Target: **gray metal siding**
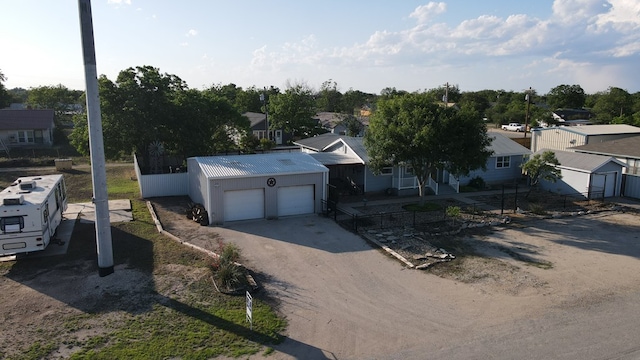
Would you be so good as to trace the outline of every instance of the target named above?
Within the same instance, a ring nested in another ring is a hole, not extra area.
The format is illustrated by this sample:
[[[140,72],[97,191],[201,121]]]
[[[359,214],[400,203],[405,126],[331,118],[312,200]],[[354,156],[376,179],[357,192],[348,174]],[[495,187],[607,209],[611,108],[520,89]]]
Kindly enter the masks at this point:
[[[559,128],[547,128],[549,129],[540,130],[532,132],[532,151],[535,152],[542,149],[557,150],[565,150],[570,147],[585,145],[587,142],[587,136],[579,134]]]
[[[224,192],[231,190],[258,189],[264,189],[265,203],[265,217],[268,219],[277,218],[278,214],[277,191],[279,187],[299,185],[314,185],[314,212],[317,213],[321,211],[321,204],[325,183],[324,185],[325,178],[323,173],[316,173],[312,174],[281,175],[231,179],[209,179],[208,185],[211,190],[209,201],[211,205],[208,209],[211,224],[222,224],[224,217]],[[274,178],[276,182],[275,186],[268,186],[266,181],[270,178]]]
[[[623,196],[633,198],[640,199],[640,176],[624,174],[624,183]]]
[[[191,158],[187,160],[188,164],[189,183],[189,195],[192,201],[205,205],[206,208],[208,204],[205,204],[205,199],[207,196],[207,182],[205,177],[197,162],[195,158]]]

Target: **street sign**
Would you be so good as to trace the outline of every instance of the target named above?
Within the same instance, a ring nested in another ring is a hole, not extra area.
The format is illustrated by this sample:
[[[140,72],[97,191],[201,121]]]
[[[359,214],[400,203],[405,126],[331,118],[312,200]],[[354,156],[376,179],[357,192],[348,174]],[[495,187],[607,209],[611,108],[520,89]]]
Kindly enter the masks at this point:
[[[246,293],[246,318],[247,320],[250,324],[250,329],[252,330],[253,321],[252,320],[252,297],[248,290]]]

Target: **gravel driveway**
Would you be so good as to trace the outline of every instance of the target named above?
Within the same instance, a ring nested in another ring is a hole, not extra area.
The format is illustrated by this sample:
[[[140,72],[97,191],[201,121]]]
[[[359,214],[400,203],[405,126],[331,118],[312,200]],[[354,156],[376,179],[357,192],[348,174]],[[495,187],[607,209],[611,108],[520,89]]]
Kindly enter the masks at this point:
[[[199,246],[214,250],[218,239],[239,244],[247,266],[259,273],[265,291],[279,302],[279,309],[289,321],[286,339],[268,359],[413,359],[440,358],[461,359],[478,358],[513,359],[564,358],[597,359],[614,355],[639,355],[640,332],[632,331],[640,319],[640,261],[639,224],[637,215],[610,212],[580,217],[536,221],[523,228],[502,228],[491,235],[476,239],[479,247],[492,259],[510,266],[522,276],[531,276],[544,285],[517,292],[501,291],[495,279],[481,278],[472,283],[465,283],[406,268],[356,235],[346,231],[329,219],[318,216],[291,217],[286,219],[236,222],[224,227],[201,227],[185,219],[181,211],[171,219],[171,206],[153,202],[167,231]],[[527,267],[512,257],[515,251],[553,263],[552,269]]]

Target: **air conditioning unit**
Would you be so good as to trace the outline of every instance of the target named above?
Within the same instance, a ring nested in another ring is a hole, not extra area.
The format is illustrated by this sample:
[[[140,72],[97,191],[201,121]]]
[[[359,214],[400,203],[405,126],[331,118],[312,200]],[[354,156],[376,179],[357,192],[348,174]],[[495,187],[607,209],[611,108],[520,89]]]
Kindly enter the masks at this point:
[[[23,195],[20,195],[16,196],[8,196],[3,199],[3,205],[22,205],[24,201],[24,199]]]

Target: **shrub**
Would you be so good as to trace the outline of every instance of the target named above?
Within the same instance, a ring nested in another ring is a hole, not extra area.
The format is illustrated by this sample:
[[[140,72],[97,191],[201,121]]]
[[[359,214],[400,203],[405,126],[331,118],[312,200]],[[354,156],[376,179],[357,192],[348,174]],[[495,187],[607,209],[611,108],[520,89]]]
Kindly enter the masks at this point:
[[[476,176],[469,181],[468,186],[472,187],[476,189],[481,190],[485,188],[486,186],[486,184],[483,178],[479,176]]]
[[[215,281],[223,292],[231,292],[243,289],[248,285],[246,269],[237,263],[240,257],[240,249],[234,244],[225,244],[220,241],[218,247],[218,253],[219,257],[213,260],[211,267]]]

